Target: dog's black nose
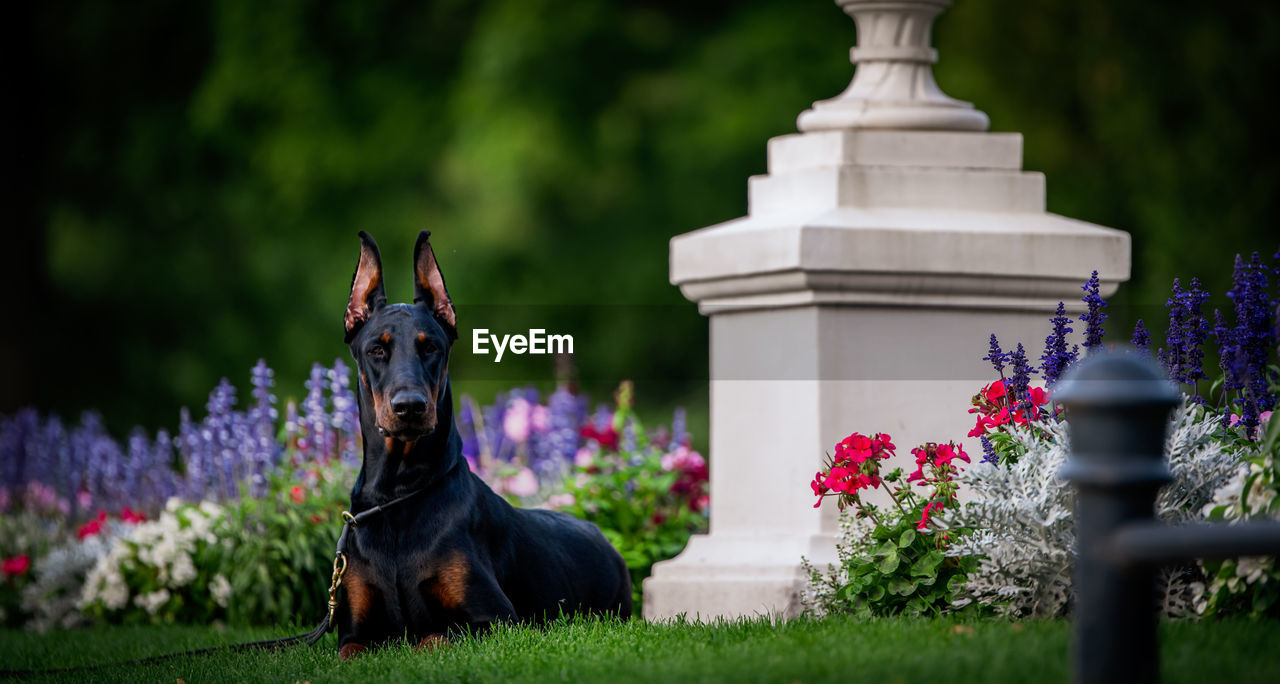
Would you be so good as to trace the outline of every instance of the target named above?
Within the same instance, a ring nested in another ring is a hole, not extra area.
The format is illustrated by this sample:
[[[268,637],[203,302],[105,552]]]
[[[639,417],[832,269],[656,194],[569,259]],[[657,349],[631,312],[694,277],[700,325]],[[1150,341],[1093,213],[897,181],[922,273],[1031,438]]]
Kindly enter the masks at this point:
[[[394,413],[401,419],[415,419],[420,417],[426,412],[426,398],[422,393],[415,391],[400,391],[393,396],[391,402]]]

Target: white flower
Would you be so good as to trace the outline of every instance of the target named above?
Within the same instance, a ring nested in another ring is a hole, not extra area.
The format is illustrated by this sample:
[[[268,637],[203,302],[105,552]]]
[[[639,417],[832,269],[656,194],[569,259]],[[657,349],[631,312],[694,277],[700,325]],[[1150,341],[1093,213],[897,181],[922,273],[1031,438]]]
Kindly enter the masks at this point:
[[[137,596],[134,600],[134,603],[148,612],[148,614],[154,615],[170,600],[170,592],[165,589],[161,589],[154,592]]]
[[[221,574],[217,574],[213,579],[208,586],[210,592],[219,606],[226,607],[232,591],[232,587],[226,577]]]
[[[178,587],[184,586],[196,578],[197,572],[190,555],[182,552],[173,562],[171,570],[171,586]]]
[[[1271,567],[1271,559],[1268,557],[1240,557],[1238,561],[1236,569],[1236,576],[1244,579],[1246,583],[1250,584],[1257,583]]]

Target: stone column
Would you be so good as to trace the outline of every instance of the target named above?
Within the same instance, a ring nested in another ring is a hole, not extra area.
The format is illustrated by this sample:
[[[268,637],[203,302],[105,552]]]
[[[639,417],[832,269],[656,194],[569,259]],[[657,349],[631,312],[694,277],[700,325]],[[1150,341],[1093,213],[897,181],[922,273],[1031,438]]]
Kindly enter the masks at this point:
[[[983,357],[992,332],[1008,345],[1022,341],[1033,358],[1040,356],[1052,311],[1060,299],[1079,306],[1081,285],[1096,268],[1108,294],[1129,277],[1129,234],[1045,212],[1044,175],[1021,170],[1021,135],[989,132],[986,114],[942,94],[931,74],[930,22],[950,0],[837,0],[857,23],[859,44],[850,55],[857,68],[848,90],[833,99],[818,102],[797,119],[801,133],[773,138],[768,145],[768,174],[748,180],[748,216],[677,236],[670,242],[670,280],[710,318],[711,533],[694,537],[679,557],[656,565],[645,585],[644,617],[657,620],[683,613],[694,619],[766,614],[792,616],[798,613],[802,554],[821,566],[833,559],[837,517],[833,504],[815,510],[809,483],[836,441],[854,431],[891,433],[906,467],[910,448],[925,441],[961,440],[972,425],[967,402],[992,375]]]

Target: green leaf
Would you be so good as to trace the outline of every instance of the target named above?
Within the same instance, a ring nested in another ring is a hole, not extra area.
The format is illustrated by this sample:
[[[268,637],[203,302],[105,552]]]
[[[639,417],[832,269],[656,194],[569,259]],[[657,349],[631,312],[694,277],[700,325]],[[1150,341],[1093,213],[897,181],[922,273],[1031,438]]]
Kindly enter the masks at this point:
[[[909,571],[912,576],[926,576],[935,575],[939,566],[945,558],[941,551],[933,549],[914,563]]]
[[[893,573],[898,567],[901,561],[899,554],[895,551],[885,557],[877,563],[877,569],[882,573],[887,575]]]
[[[912,593],[915,585],[908,579],[901,577],[894,577],[888,582],[887,587],[888,592],[900,596],[906,596]]]
[[[898,551],[897,545],[891,540],[886,540],[872,549],[871,554],[876,557],[884,557],[892,555],[897,555]]]
[[[898,541],[898,546],[901,548],[907,548],[913,544],[917,537],[917,533],[915,529],[908,529],[902,533]]]

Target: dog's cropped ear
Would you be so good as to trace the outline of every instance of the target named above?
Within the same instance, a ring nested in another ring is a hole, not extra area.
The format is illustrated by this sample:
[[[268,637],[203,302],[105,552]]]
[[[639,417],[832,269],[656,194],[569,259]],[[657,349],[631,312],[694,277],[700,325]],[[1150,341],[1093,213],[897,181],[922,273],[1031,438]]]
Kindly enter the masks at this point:
[[[373,312],[385,305],[386,298],[379,250],[372,237],[364,231],[360,231],[361,248],[358,263],[353,277],[349,299],[344,318],[345,340],[348,344]]]
[[[456,314],[451,300],[447,292],[442,274],[429,241],[430,230],[423,230],[418,237],[414,251],[414,302],[426,304],[453,339],[457,339],[456,322]]]

